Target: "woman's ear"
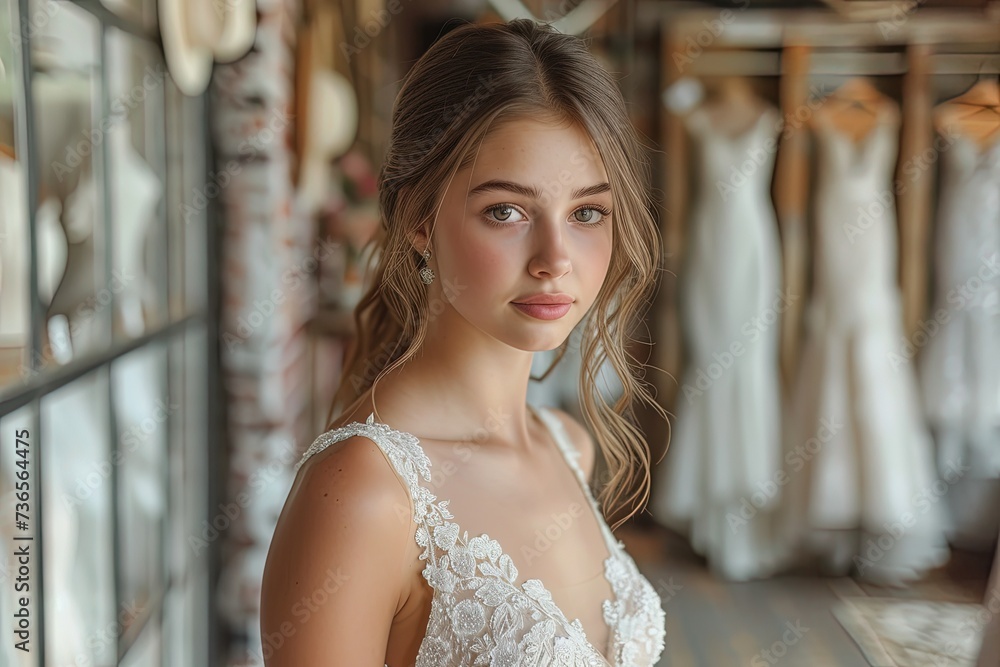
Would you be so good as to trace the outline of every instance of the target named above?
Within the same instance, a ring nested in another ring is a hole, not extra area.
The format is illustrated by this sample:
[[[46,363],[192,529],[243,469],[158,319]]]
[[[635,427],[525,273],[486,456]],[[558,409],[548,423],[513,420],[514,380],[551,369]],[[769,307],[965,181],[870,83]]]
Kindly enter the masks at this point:
[[[417,254],[421,254],[428,245],[429,241],[429,231],[425,225],[422,225],[409,234],[408,239],[411,246]]]

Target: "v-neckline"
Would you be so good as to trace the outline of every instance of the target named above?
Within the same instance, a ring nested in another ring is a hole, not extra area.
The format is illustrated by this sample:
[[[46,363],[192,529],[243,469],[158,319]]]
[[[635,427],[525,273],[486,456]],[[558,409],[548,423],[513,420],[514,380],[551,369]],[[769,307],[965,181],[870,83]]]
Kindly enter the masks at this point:
[[[763,121],[773,116],[772,107],[764,106],[760,111],[754,120],[745,127],[734,133],[726,132],[717,129],[709,112],[705,108],[700,108],[692,113],[700,113],[706,128],[710,132],[709,137],[722,139],[726,143],[730,145],[740,145],[744,144],[748,138],[757,133]]]
[[[601,618],[605,617],[604,608],[608,605],[614,605],[621,602],[617,590],[609,575],[610,568],[620,557],[620,553],[614,545],[610,544],[602,524],[605,520],[599,514],[591,495],[583,486],[582,473],[570,459],[557,435],[541,413],[542,408],[528,403],[528,407],[537,417],[555,445],[574,478],[594,519],[608,555],[602,562],[602,575],[610,590],[610,596],[600,602]],[[504,581],[532,602],[533,607],[546,616],[551,617],[551,613],[538,603],[534,596],[525,589],[530,583],[540,588],[536,595],[546,596],[558,614],[557,620],[577,630],[589,647],[597,653],[609,666],[614,665],[613,656],[608,657],[607,653],[614,653],[614,639],[617,630],[616,626],[604,622],[608,632],[603,650],[596,648],[578,616],[570,620],[563,609],[556,602],[546,584],[537,578],[525,579],[518,584],[515,577],[510,581],[500,575],[493,575],[500,581]],[[500,542],[484,532],[476,535],[468,535],[468,542],[462,538],[463,530],[457,521],[443,520],[455,526],[458,533],[456,543],[461,541],[465,547],[474,540],[488,540],[496,543],[500,551],[499,559],[505,555],[519,576],[522,571],[513,558]],[[375,421],[373,411],[365,422],[355,421],[345,425],[379,426],[394,434],[407,436],[428,462],[428,471],[431,463],[419,439],[415,435],[395,429],[383,422]],[[435,500],[425,502],[436,505],[451,502],[447,499],[441,499],[432,494]],[[432,587],[432,598],[436,598],[439,592],[438,587]],[[429,559],[424,569],[437,563]],[[450,548],[437,547],[448,554]],[[418,479],[415,483],[423,488]],[[426,634],[421,640],[421,645],[426,638]],[[433,540],[430,548],[433,553]]]
[[[990,162],[998,159],[996,155],[1000,149],[1000,138],[996,139],[987,146],[983,147],[973,138],[961,133],[956,133],[957,143],[964,143],[973,156],[974,165],[971,171],[977,174],[984,171],[989,171],[995,168],[996,164]]]
[[[856,140],[847,132],[837,127],[832,121],[826,120],[825,127],[830,134],[839,138],[842,144],[847,146],[850,154],[848,160],[852,169],[857,168],[870,163],[870,153],[879,133],[885,131],[884,125],[886,124],[883,116],[880,116],[875,122],[872,128],[861,138]]]

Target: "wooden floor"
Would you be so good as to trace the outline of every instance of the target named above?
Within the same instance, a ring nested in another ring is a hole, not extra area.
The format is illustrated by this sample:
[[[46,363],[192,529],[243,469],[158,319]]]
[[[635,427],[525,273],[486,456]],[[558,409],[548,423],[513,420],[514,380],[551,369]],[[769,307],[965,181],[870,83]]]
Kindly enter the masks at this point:
[[[890,589],[859,583],[853,579],[802,575],[788,575],[750,583],[726,583],[713,576],[680,536],[648,522],[640,526],[623,527],[616,532],[645,575],[660,593],[667,618],[666,648],[658,667],[763,667],[773,665],[788,667],[867,667],[869,663],[830,611],[839,596],[897,597],[958,602],[983,602],[992,555],[955,552],[947,566],[931,573],[925,580],[908,589]]]

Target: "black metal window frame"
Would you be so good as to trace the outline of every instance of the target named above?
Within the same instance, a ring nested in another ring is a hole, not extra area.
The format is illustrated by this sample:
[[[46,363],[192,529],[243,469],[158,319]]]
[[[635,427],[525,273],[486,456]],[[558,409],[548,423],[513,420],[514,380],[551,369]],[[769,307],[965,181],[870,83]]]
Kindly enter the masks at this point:
[[[51,444],[45,442],[41,414],[41,399],[91,372],[100,372],[107,388],[107,422],[113,457],[119,461],[120,452],[111,368],[114,361],[138,349],[163,344],[169,364],[161,388],[170,396],[173,377],[170,366],[174,356],[168,343],[183,338],[188,331],[204,330],[207,344],[205,378],[207,403],[205,431],[207,479],[205,519],[221,500],[221,449],[223,438],[222,400],[218,350],[220,289],[217,271],[220,256],[215,207],[205,209],[206,286],[207,298],[204,306],[141,337],[112,344],[110,348],[41,373],[41,330],[46,316],[40,300],[38,275],[37,202],[39,191],[37,129],[32,88],[31,34],[21,34],[16,62],[20,72],[20,113],[16,113],[16,143],[25,160],[29,264],[30,338],[29,379],[17,387],[0,387],[0,419],[23,407],[31,407],[35,443],[32,470],[34,506],[34,533],[38,538],[38,555],[35,565],[35,664],[44,667],[46,642],[44,569],[45,551],[43,536],[45,510],[42,500],[42,460]],[[157,47],[162,61],[162,44],[158,34],[109,10],[98,0],[61,0],[88,12],[98,21],[100,50],[99,67],[102,117],[112,112],[107,73],[109,29],[116,29]],[[113,229],[109,178],[109,142],[103,142],[95,163],[99,183],[104,279],[111,282]],[[117,663],[121,662],[151,619],[163,621],[166,596],[178,582],[172,581],[168,557],[162,559],[162,589],[140,617],[117,640]],[[221,628],[215,613],[219,566],[218,549],[213,547],[209,556],[206,618],[210,619],[204,655],[205,664],[216,664],[223,652]],[[119,604],[122,588],[122,550],[118,506],[119,481],[118,466],[113,466],[110,479],[115,607]],[[165,421],[166,464],[162,472],[167,504],[167,518],[162,524],[162,541],[166,550],[171,538],[173,429],[170,420]],[[172,201],[170,158],[166,155],[160,169],[166,185],[156,220],[166,234],[180,214],[180,202]],[[206,172],[212,161],[208,96],[203,94],[199,99]],[[168,292],[165,302],[169,314],[169,290],[173,282],[171,256],[165,262],[166,279],[161,289]],[[110,306],[104,310],[105,324],[109,332],[116,309],[116,296],[112,290]],[[30,0],[16,0],[17,23],[30,13]],[[167,134],[172,119],[169,99],[164,95],[163,130]],[[165,664],[170,637],[161,643],[161,664]],[[163,252],[170,253],[169,242]]]

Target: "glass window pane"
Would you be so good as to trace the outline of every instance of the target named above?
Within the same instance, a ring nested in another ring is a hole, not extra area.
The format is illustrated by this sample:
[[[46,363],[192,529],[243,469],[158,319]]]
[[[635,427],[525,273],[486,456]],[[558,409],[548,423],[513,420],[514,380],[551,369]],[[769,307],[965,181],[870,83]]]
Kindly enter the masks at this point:
[[[101,4],[117,15],[136,25],[142,26],[150,30],[154,29],[157,23],[156,0],[99,0]]]
[[[114,459],[118,467],[118,502],[117,511],[119,526],[121,586],[119,604],[145,608],[162,597],[165,556],[163,539],[167,508],[167,459],[168,425],[172,413],[180,406],[168,396],[166,384],[167,358],[165,344],[152,343],[113,361],[111,370],[113,383],[118,452]]]
[[[206,238],[208,210],[218,204],[219,191],[214,182],[210,188],[206,183],[205,112],[203,100],[186,97],[177,90],[170,78],[166,83],[168,136],[177,138],[167,143],[167,161],[169,192],[168,220],[169,224],[170,318],[175,320],[205,308],[207,301],[206,283],[207,279]]]
[[[135,338],[167,324],[166,282],[165,185],[164,82],[168,75],[158,49],[151,44],[116,29],[110,29],[107,34],[108,63],[107,68],[110,112],[100,125],[109,155],[108,170],[109,214],[113,222],[112,243],[113,249],[112,270],[116,300],[115,337]]]
[[[44,513],[46,654],[53,664],[113,664],[117,655],[117,639],[106,637],[116,626],[114,583],[112,483],[115,465],[110,445],[107,369],[100,367],[41,399],[41,440],[46,445],[41,463]]]
[[[209,485],[207,452],[210,445],[206,441],[207,399],[205,374],[206,366],[206,337],[203,326],[193,326],[186,331],[184,336],[171,340],[171,402],[181,407],[171,413],[171,443],[169,464],[171,468],[171,513],[173,518],[170,563],[171,578],[179,581],[193,568],[207,567],[212,535],[205,533],[208,508],[207,490]]]
[[[10,38],[0,40],[0,390],[12,390],[30,375],[31,315],[29,277],[29,209],[27,203],[27,147],[23,144],[22,126],[26,125],[25,95],[21,75],[22,70],[20,45],[26,31],[20,27],[16,2],[0,2],[0,33]],[[42,254],[54,262],[42,267],[41,274],[48,277],[39,288],[50,298],[53,289],[55,262],[58,258],[60,247],[65,254],[65,241],[61,230],[49,207],[39,220],[39,242],[50,251]]]
[[[127,651],[119,664],[123,667],[158,667],[162,664],[163,642],[162,616],[160,612],[155,612],[143,628],[140,635]]]
[[[208,496],[209,475],[207,455],[210,446],[207,440],[208,403],[206,376],[207,335],[203,326],[193,326],[170,342],[171,401],[181,407],[171,412],[170,483],[170,513],[169,564],[171,581],[183,590],[168,601],[167,632],[170,665],[207,664],[206,650],[209,627],[209,588],[207,583],[212,549],[216,547],[214,535],[208,529]]]
[[[105,277],[105,247],[102,164],[99,158],[104,140],[99,70],[100,56],[100,24],[93,15],[70,2],[50,1],[37,3],[32,20],[38,27],[32,34],[32,94],[38,164],[32,167],[39,181],[38,230],[39,278],[48,315],[43,359],[61,363],[108,349],[110,342],[110,304],[117,284]]]
[[[209,582],[207,569],[195,572],[184,582],[172,587],[165,607],[167,616],[164,628],[166,651],[165,664],[171,667],[190,667],[194,665],[211,665],[208,654],[208,636],[210,631],[207,614]]]

